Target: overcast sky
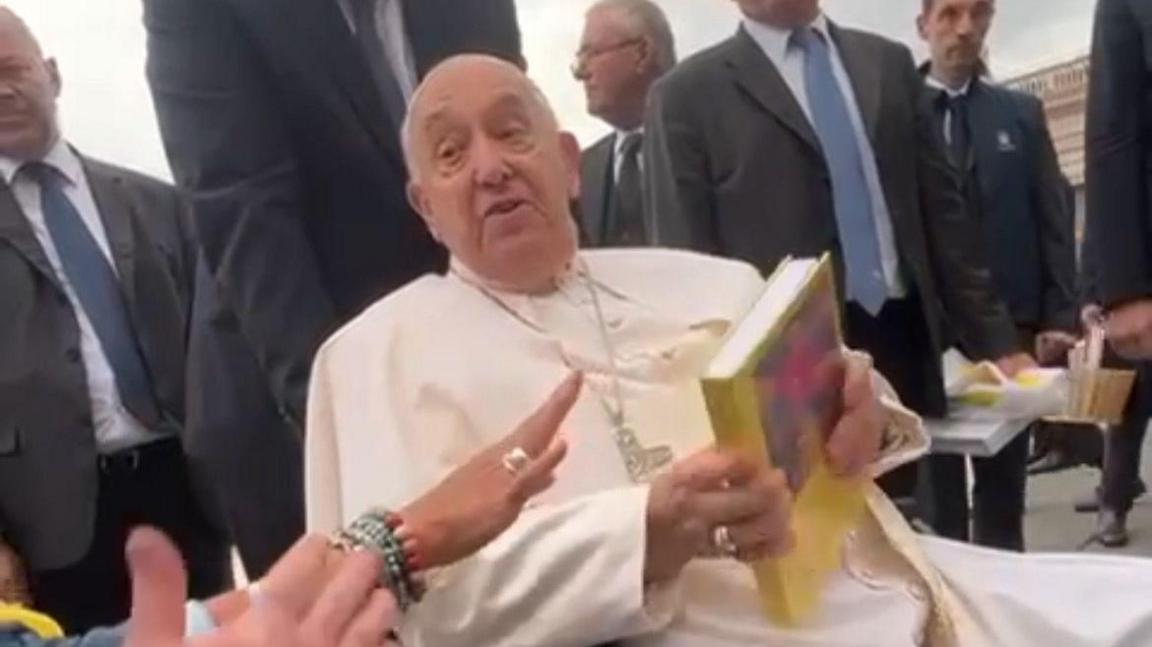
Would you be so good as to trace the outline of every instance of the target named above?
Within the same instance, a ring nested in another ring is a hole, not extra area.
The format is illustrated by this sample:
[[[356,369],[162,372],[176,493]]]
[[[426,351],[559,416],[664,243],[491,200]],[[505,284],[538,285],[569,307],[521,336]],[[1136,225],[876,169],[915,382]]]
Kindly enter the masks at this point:
[[[161,176],[168,176],[143,75],[144,41],[139,0],[0,0],[22,15],[38,35],[47,51],[58,59],[65,80],[62,110],[66,137],[89,154]],[[990,43],[993,69],[1000,76],[1011,75],[1087,52],[1093,0],[1000,0],[997,20]],[[589,144],[605,127],[584,114],[581,90],[566,70],[579,38],[583,12],[592,0],[517,0],[531,71],[555,105],[563,122]],[[682,56],[718,41],[734,32],[737,19],[730,0],[660,0],[672,23]],[[827,15],[845,25],[866,28],[903,41],[923,53],[913,22],[921,0],[824,0]]]

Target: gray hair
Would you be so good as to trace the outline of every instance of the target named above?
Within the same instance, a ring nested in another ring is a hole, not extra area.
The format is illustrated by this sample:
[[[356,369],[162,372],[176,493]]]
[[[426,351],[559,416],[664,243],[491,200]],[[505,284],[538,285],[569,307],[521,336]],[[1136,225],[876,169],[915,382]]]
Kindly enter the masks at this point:
[[[655,62],[658,68],[657,73],[663,74],[675,66],[677,60],[675,48],[675,41],[669,21],[660,6],[651,0],[599,0],[590,8],[589,12],[608,9],[618,12],[629,20],[629,26],[637,35],[646,39],[653,45]]]

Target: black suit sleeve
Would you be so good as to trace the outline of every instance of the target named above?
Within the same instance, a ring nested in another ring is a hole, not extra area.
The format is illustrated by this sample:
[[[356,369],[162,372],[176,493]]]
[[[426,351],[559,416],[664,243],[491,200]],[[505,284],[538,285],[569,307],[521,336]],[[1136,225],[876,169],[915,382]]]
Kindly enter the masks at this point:
[[[215,0],[146,0],[145,22],[148,32],[148,74],[168,155],[176,178],[192,195],[198,237],[207,263],[228,305],[235,311],[244,335],[255,351],[282,413],[295,422],[303,421],[308,375],[315,350],[335,325],[335,312],[303,223],[307,214],[301,175],[277,90],[253,43],[226,5]]]
[[[1111,306],[1152,295],[1152,259],[1150,255],[1150,231],[1145,142],[1149,126],[1148,107],[1145,102],[1149,71],[1144,67],[1145,46],[1137,19],[1125,0],[1099,0],[1090,65],[1092,73],[1088,97],[1086,146],[1087,224],[1095,256],[1089,264],[1093,271],[1096,294],[1104,305]]]
[[[1095,266],[1097,259],[1095,249],[1093,228],[1086,223],[1080,250],[1078,281],[1078,296],[1081,305],[1098,305],[1100,301],[1097,286],[1097,280]]]
[[[695,250],[699,252],[717,254],[722,249],[717,234],[716,216],[709,184],[709,163],[700,117],[692,109],[692,97],[685,90],[688,82],[668,83],[671,79],[667,78],[654,86],[650,94],[644,141],[646,217],[652,243],[661,246]]]
[[[1029,152],[1032,168],[1030,198],[1032,211],[1037,224],[1042,258],[1043,304],[1041,326],[1048,330],[1076,330],[1078,317],[1074,293],[1076,277],[1075,262],[1074,205],[1068,204],[1065,181],[1062,175],[1041,102],[1033,97],[1023,95],[1021,99],[1027,128]]]
[[[908,49],[901,48],[902,61],[895,61],[903,69],[908,96],[918,103],[915,108],[916,161],[919,195],[927,240],[927,255],[935,274],[946,317],[967,352],[981,359],[995,359],[1021,351],[1015,329],[1004,305],[994,293],[991,274],[980,240],[980,232],[970,216],[959,175],[947,158],[941,133],[937,129],[930,100]]]

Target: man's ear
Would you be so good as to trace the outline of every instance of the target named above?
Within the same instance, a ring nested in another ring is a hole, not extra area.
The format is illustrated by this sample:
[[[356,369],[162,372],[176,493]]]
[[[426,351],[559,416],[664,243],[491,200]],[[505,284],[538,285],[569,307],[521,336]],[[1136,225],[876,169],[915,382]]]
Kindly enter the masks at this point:
[[[431,209],[427,199],[426,194],[423,189],[417,181],[410,179],[406,188],[407,199],[411,207],[419,214],[433,238],[438,242],[442,242],[431,216]]]
[[[639,54],[637,62],[637,69],[638,73],[643,73],[649,70],[655,69],[655,65],[654,54],[655,50],[654,45],[650,39],[643,38],[638,48]]]
[[[52,88],[54,97],[59,99],[62,89],[62,78],[60,74],[57,62],[54,58],[49,58],[44,61],[46,71],[49,76],[49,80]]]
[[[928,18],[927,14],[921,13],[916,17],[916,26],[920,38],[926,42],[928,41],[927,26]]]
[[[559,143],[569,181],[569,199],[576,199],[580,196],[581,186],[581,149],[577,138],[569,132],[563,131],[559,133]]]

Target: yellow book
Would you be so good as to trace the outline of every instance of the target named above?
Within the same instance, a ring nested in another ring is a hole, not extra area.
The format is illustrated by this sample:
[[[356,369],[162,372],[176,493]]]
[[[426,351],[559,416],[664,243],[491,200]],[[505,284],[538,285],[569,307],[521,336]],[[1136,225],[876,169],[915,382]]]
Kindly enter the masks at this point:
[[[753,565],[766,614],[776,623],[798,625],[818,607],[821,592],[828,577],[842,565],[842,550],[847,533],[856,526],[866,507],[863,483],[835,478],[825,466],[824,445],[843,409],[843,383],[845,366],[837,296],[831,259],[826,255],[819,259],[785,259],[771,276],[762,295],[726,337],[702,376],[702,386],[718,445],[742,452],[785,471],[795,498],[793,526],[797,541],[795,550],[785,558],[766,560]]]

